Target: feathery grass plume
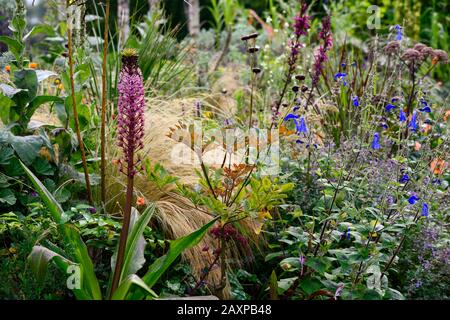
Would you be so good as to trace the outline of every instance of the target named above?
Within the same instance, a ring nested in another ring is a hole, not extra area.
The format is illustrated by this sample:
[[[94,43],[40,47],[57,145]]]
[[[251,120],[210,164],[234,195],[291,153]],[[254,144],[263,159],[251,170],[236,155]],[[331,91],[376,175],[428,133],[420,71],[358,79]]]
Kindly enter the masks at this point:
[[[122,69],[120,75],[118,88],[119,92],[118,109],[118,146],[122,148],[123,152],[123,158],[119,160],[119,170],[127,176],[127,188],[123,223],[120,236],[117,257],[112,284],[111,295],[117,288],[120,281],[120,275],[124,256],[130,221],[133,197],[134,177],[141,166],[140,159],[136,159],[136,152],[143,148],[144,126],[145,119],[144,114],[145,98],[142,74],[138,65],[138,57],[136,51],[132,49],[125,49],[122,54]]]

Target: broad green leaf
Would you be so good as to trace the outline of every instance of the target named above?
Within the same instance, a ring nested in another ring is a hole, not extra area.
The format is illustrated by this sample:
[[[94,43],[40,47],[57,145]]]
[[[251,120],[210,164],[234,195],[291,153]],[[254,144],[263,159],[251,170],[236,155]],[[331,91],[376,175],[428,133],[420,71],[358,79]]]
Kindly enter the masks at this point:
[[[8,189],[0,189],[0,205],[1,203],[9,205],[13,205],[15,204],[17,200],[12,190]]]
[[[21,56],[24,49],[24,45],[18,41],[10,37],[6,36],[0,36],[0,42],[1,42],[5,43],[8,47],[9,51],[13,54],[16,60],[20,60],[20,56]]]
[[[327,271],[328,267],[330,267],[330,262],[325,258],[318,258],[310,257],[312,258],[308,258],[305,264],[306,265],[311,268],[318,272],[323,274],[323,273]]]
[[[65,274],[69,265],[74,265],[74,263],[65,258],[59,254],[47,248],[42,246],[37,245],[32,248],[32,251],[29,255],[27,259],[32,271],[35,275],[38,282],[41,283],[44,281],[47,271],[48,263],[53,260],[60,270]]]
[[[39,154],[40,149],[43,143],[42,138],[38,136],[17,136],[13,135],[10,131],[6,130],[0,130],[0,143],[8,144],[12,146],[21,160],[28,165],[32,163]]]
[[[46,103],[49,102],[63,103],[64,101],[62,98],[54,96],[36,96],[30,103],[26,110],[26,114],[27,120],[31,119],[31,118],[35,112],[41,105]]]
[[[129,292],[132,285],[134,285],[138,286],[143,289],[148,293],[155,298],[158,298],[158,296],[152,289],[148,287],[144,281],[136,275],[135,274],[131,274],[126,277],[125,280],[122,281],[120,285],[114,293],[111,299],[114,300],[124,300]]]
[[[55,36],[56,34],[53,28],[49,25],[44,24],[40,24],[35,26],[23,37],[23,41],[26,41],[28,38],[33,36],[37,34],[44,34],[48,36]]]
[[[24,70],[19,70],[14,73],[14,84],[15,84],[17,88],[25,89],[27,90],[26,92],[27,100],[30,101],[34,99],[37,93],[38,85],[38,80],[37,75],[35,70],[27,69],[22,69]]]
[[[151,203],[146,209],[140,217],[138,216],[138,212],[134,207],[136,217],[138,217],[137,221],[130,228],[130,233],[127,242],[122,270],[120,279],[123,279],[130,275],[135,273],[142,268],[145,262],[144,253],[146,242],[143,236],[143,233],[155,211],[155,205]]]
[[[14,102],[4,94],[0,93],[0,118],[2,122],[6,125],[9,123],[9,118],[10,110],[11,104],[12,106]]]

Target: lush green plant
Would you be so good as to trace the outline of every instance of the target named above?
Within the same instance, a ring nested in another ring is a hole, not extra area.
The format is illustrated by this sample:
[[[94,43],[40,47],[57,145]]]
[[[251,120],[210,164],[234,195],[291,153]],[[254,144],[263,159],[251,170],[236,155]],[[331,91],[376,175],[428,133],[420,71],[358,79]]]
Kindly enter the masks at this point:
[[[51,244],[50,248],[38,245],[34,246],[29,258],[30,265],[38,278],[42,279],[45,274],[47,266],[50,261],[54,262],[61,271],[66,274],[71,266],[78,267],[80,279],[76,283],[80,286],[73,289],[74,295],[79,299],[101,299],[102,295],[92,262],[85,244],[82,240],[76,227],[72,224],[63,220],[64,211],[54,197],[26,166],[22,164],[24,170],[50,212],[53,220],[58,224],[58,229],[63,235],[63,250]],[[215,222],[214,220],[192,234],[172,242],[168,253],[155,261],[149,268],[141,280],[135,273],[144,266],[143,249],[145,245],[142,235],[156,208],[151,204],[139,218],[136,210],[134,210],[133,222],[130,226],[131,231],[128,237],[124,263],[121,272],[120,283],[117,289],[112,295],[111,299],[123,299],[127,298],[138,299],[158,296],[151,289],[161,276],[183,251],[199,242],[210,226]]]

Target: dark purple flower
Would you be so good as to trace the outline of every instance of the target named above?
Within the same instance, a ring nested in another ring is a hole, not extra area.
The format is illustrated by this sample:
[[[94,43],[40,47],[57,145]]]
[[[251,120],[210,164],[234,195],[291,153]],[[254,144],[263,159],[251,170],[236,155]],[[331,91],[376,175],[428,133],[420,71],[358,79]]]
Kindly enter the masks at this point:
[[[134,161],[135,154],[138,150],[143,148],[144,126],[144,116],[145,98],[143,80],[141,72],[138,65],[138,58],[135,50],[126,49],[122,56],[122,68],[120,74],[118,86],[119,95],[118,104],[118,146],[122,148],[123,152],[123,160],[120,160],[120,167],[121,171],[131,177],[135,175],[140,161]]]
[[[307,15],[308,6],[307,3],[303,3],[301,9],[300,13],[294,18],[294,23],[293,27],[294,29],[294,33],[296,37],[299,37],[303,35],[306,36],[308,35],[308,31],[310,28],[310,23],[311,19],[309,15]]]
[[[91,207],[88,209],[91,214],[95,214],[97,211],[95,207]]]
[[[312,86],[315,87],[318,83],[321,74],[324,66],[323,65],[328,59],[327,55],[327,51],[332,47],[333,43],[332,35],[331,30],[331,16],[325,16],[322,20],[322,28],[319,34],[319,38],[324,41],[315,54],[315,59],[313,67],[312,78]]]

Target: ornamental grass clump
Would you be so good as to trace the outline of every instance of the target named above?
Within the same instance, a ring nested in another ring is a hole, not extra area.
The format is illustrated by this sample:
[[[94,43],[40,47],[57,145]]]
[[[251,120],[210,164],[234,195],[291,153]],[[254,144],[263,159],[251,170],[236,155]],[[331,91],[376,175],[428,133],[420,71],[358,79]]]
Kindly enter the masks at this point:
[[[144,126],[145,119],[144,114],[145,98],[143,80],[142,74],[138,65],[138,57],[136,51],[131,49],[125,49],[122,55],[122,67],[118,87],[119,94],[118,107],[118,146],[122,148],[123,152],[123,157],[119,161],[119,170],[127,176],[127,186],[125,206],[123,213],[123,223],[120,235],[119,245],[114,273],[112,288],[111,292],[114,292],[120,280],[120,276],[129,229],[133,196],[134,177],[141,167],[141,162],[140,158],[136,158],[136,152],[143,148]]]

